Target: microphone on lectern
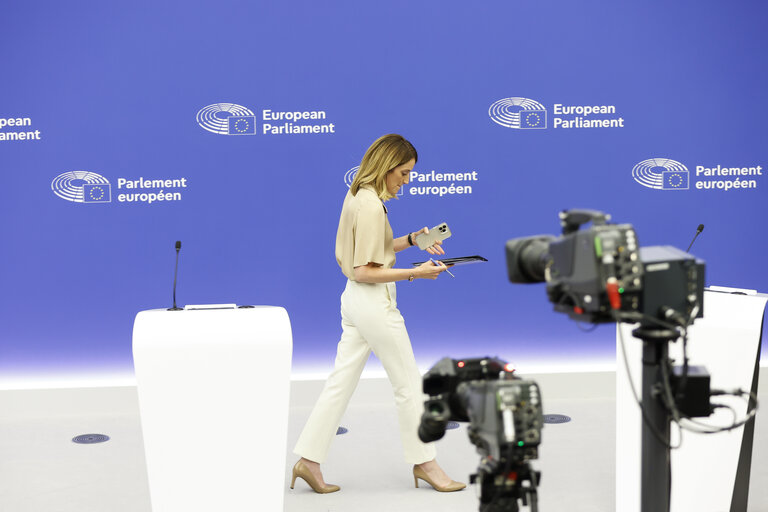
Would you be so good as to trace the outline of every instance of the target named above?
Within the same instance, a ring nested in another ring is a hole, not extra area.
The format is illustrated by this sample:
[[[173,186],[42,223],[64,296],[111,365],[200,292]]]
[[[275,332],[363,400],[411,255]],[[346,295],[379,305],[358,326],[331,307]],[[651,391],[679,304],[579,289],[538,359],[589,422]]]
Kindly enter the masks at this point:
[[[695,235],[688,248],[685,252],[689,252],[690,249],[696,239],[703,230],[704,229],[704,225],[703,224],[699,224]]]
[[[176,306],[176,295],[177,275],[179,255],[180,250],[181,246],[181,241],[176,241],[175,245],[176,253],[176,261],[174,274],[173,295],[173,307],[167,309],[170,311],[178,311],[183,309]]]

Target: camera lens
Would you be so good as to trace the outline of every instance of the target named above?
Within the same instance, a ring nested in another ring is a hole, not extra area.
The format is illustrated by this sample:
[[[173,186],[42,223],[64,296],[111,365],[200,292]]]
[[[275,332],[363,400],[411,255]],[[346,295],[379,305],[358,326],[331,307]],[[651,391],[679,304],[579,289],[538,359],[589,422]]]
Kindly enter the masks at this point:
[[[431,399],[425,405],[425,411],[422,416],[418,431],[418,435],[422,442],[432,442],[442,438],[444,436],[448,420],[450,416],[449,408],[444,401],[437,399]]]
[[[548,252],[549,244],[556,237],[546,235],[509,240],[506,245],[508,276],[510,281],[516,283],[533,283],[545,281],[545,270],[549,256]]]

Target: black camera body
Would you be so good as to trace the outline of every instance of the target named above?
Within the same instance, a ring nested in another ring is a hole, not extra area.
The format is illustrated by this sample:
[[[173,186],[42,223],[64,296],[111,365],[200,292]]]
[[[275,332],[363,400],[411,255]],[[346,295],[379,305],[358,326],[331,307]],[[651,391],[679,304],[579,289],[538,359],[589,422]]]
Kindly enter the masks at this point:
[[[563,236],[543,235],[509,240],[506,245],[508,274],[509,280],[515,283],[531,283],[546,282],[547,294],[556,311],[566,313],[573,319],[596,323],[615,322],[618,316],[627,321],[639,321],[642,317],[665,318],[674,312],[686,318],[696,312],[696,317],[703,317],[704,263],[676,248],[667,246],[640,248],[633,226],[626,224],[619,225],[607,224],[611,217],[601,212],[589,210],[571,210],[560,213]],[[593,225],[587,229],[578,229],[590,220]]]
[[[541,434],[543,423],[541,396],[538,384],[531,380],[517,379],[506,379],[490,381],[471,381],[460,385],[457,389],[457,393],[466,397],[470,424],[468,428],[469,439],[477,448],[478,453],[496,460],[511,458],[513,463],[521,463],[538,458],[538,447],[541,441]]]
[[[542,400],[539,387],[534,381],[518,378],[509,364],[497,358],[486,357],[460,360],[443,358],[426,373],[423,379],[424,391],[431,396],[426,403],[418,433],[422,442],[431,442],[443,437],[448,421],[469,422],[468,437],[482,457],[477,474],[472,476],[472,481],[480,484],[480,511],[486,512],[519,510],[518,501],[525,503],[536,499],[536,486],[541,474],[531,469],[528,462],[537,458],[543,424]]]

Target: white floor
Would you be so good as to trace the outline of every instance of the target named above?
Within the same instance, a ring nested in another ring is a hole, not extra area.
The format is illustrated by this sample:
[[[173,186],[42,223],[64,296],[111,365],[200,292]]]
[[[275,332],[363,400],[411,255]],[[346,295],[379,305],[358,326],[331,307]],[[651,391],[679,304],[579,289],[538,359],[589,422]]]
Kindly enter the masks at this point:
[[[10,391],[0,391],[0,512],[151,512],[135,387]],[[447,512],[477,510],[478,504],[473,486],[459,493],[438,494],[423,483],[415,490],[409,466],[402,461],[395,411],[387,381],[376,379],[362,380],[342,424],[350,431],[337,437],[328,462],[324,466],[326,481],[342,485],[341,492],[318,496],[299,480],[294,490],[288,490],[290,468],[297,457],[287,452],[285,472],[285,512],[355,512],[443,510]],[[613,373],[530,375],[541,385],[546,414],[563,414],[573,418],[570,423],[545,425],[539,460],[532,465],[543,473],[539,494],[541,512],[563,511],[576,512],[611,511],[615,509],[614,475],[615,471],[615,390]],[[448,432],[438,445],[438,460],[454,479],[464,481],[475,469],[478,458],[463,426]],[[750,490],[750,512],[768,511],[768,429],[758,413]],[[316,381],[294,381],[292,387],[288,441],[291,449],[323,383]],[[77,435],[93,433],[110,435],[109,442],[93,445],[77,445],[70,440]],[[768,384],[760,388],[760,398],[768,404]]]

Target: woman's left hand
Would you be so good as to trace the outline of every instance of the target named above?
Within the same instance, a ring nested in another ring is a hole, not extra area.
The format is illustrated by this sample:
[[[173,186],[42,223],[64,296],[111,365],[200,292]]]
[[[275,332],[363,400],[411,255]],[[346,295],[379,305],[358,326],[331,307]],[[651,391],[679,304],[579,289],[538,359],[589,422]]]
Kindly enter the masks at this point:
[[[441,246],[443,241],[438,240],[431,246],[430,246],[425,249],[429,254],[434,255],[443,255],[446,253]],[[429,234],[429,230],[426,226],[413,234],[414,241],[417,235],[421,234]]]

